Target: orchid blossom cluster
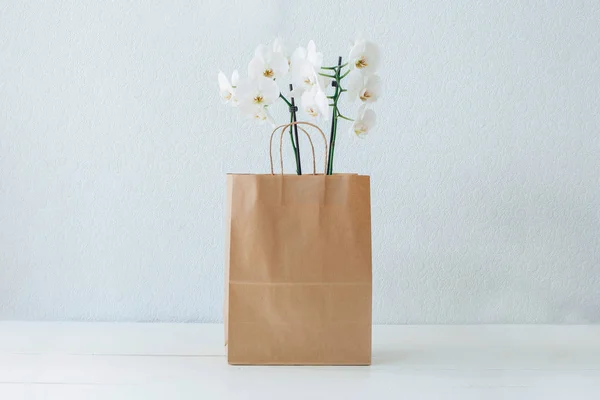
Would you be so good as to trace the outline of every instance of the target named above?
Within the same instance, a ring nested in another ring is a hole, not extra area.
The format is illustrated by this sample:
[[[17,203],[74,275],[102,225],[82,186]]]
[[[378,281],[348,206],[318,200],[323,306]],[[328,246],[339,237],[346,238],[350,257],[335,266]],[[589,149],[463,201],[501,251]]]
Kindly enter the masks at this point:
[[[376,117],[372,107],[381,94],[381,81],[376,73],[379,63],[379,49],[374,43],[363,39],[356,40],[351,48],[347,62],[342,64],[343,59],[339,56],[337,66],[323,66],[323,54],[317,51],[315,43],[311,40],[306,47],[297,47],[290,56],[281,38],[268,45],[259,45],[254,52],[254,56],[248,65],[247,77],[240,79],[238,71],[234,71],[230,81],[222,71],[218,73],[218,82],[222,101],[238,108],[241,113],[262,123],[268,122],[275,126],[275,122],[269,110],[278,99],[286,103],[290,110],[290,121],[296,121],[295,110],[290,99],[299,99],[299,109],[311,123],[329,123],[331,127],[327,165],[327,174],[333,174],[333,158],[339,118],[352,122],[350,132],[358,137],[365,137],[375,125]],[[355,119],[347,117],[340,112],[338,101],[343,92],[347,94],[348,101],[361,101]],[[297,172],[301,173],[299,148],[290,128],[290,137],[296,158]]]

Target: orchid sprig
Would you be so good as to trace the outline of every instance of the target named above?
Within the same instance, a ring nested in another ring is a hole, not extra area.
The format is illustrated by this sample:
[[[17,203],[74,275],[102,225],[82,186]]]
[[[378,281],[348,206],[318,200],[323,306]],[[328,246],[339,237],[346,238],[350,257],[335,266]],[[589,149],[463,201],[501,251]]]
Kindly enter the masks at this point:
[[[313,40],[309,41],[306,47],[298,47],[289,57],[282,39],[277,39],[270,45],[258,45],[248,66],[248,78],[242,80],[235,71],[230,82],[223,73],[219,73],[219,90],[222,101],[238,108],[244,114],[260,122],[275,123],[269,111],[279,97],[290,112],[290,122],[295,121],[293,99],[299,100],[299,112],[314,123],[330,122],[329,152],[327,156],[327,174],[332,174],[336,138],[339,118],[353,123],[350,130],[356,137],[365,137],[375,124],[375,114],[371,107],[381,95],[381,80],[375,73],[379,65],[379,49],[374,43],[361,39],[355,41],[344,64],[341,56],[335,66],[323,66],[323,54],[319,52]],[[348,100],[362,102],[355,119],[348,117],[340,111],[339,98],[346,92]],[[290,125],[290,139],[296,160],[297,173],[301,174],[299,145]],[[287,92],[287,86],[291,83],[294,89]],[[346,78],[348,85],[341,86]]]

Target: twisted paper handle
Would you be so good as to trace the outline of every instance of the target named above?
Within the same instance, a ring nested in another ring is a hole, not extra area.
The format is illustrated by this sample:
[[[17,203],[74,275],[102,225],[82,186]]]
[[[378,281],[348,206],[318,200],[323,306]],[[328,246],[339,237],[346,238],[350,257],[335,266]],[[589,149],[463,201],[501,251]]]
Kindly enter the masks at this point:
[[[298,121],[278,126],[274,129],[270,137],[269,147],[270,167],[272,176],[275,174],[274,170],[272,150],[272,145],[273,137],[277,130],[281,129],[279,151],[280,149],[280,161],[281,173],[283,176],[283,136],[286,129],[294,125],[307,125],[317,129],[323,138],[325,147],[324,166],[324,173],[326,173],[327,167],[327,160],[328,148],[326,136],[318,126],[308,122]],[[316,175],[316,163],[314,146],[311,138],[308,132],[300,126],[297,127],[303,132],[304,132],[308,139],[311,147],[313,170],[313,175]]]

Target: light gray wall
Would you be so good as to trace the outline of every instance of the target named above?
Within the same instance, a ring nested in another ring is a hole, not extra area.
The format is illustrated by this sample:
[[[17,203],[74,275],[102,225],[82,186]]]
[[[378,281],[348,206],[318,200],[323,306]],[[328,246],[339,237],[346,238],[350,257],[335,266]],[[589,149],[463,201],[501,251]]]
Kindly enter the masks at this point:
[[[221,321],[224,253],[224,172],[266,172],[267,127],[259,127],[218,102],[215,72],[245,69],[255,46],[281,35],[294,45],[314,39],[330,63],[347,54],[347,44],[359,31],[382,45],[384,57],[381,71],[386,95],[377,107],[380,125],[368,140],[351,140],[343,123],[336,156],[338,171],[353,171],[372,175],[374,278],[374,321],[381,323],[573,323],[600,322],[600,7],[598,1],[358,1],[345,3],[330,1],[72,1],[32,2],[0,1],[0,319]]]

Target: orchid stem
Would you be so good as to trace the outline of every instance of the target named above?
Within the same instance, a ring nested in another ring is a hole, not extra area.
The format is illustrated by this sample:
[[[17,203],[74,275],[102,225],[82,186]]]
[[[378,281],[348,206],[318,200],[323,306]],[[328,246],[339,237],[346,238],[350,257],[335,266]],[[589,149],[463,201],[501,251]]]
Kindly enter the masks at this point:
[[[338,59],[338,66],[334,68],[335,75],[331,78],[335,79],[335,91],[333,101],[333,111],[331,128],[329,144],[329,151],[327,163],[327,168],[326,175],[333,175],[333,161],[334,155],[336,134],[337,128],[337,121],[339,114],[337,103],[342,92],[341,93],[342,88],[340,84],[341,79],[340,74],[342,67],[342,58],[341,55]]]
[[[342,75],[338,78],[341,79],[342,79],[346,77],[351,71],[352,70],[349,70],[347,71]]]
[[[295,149],[295,153],[297,162],[297,174],[302,176],[301,165],[300,148],[298,134],[298,126],[295,124],[290,126],[290,129],[293,125],[294,131],[294,137],[296,145]],[[291,103],[290,110],[292,122],[294,123],[297,121],[296,117],[296,113],[297,107],[295,106],[295,102],[294,97],[291,97]],[[293,92],[293,86],[291,83],[289,86],[290,92]]]
[[[293,149],[295,159],[296,163],[296,171],[298,175],[300,175],[298,154],[296,146],[294,141],[293,130],[293,125],[290,125],[289,130],[290,138]],[[290,115],[290,123],[294,122],[293,114],[291,112]],[[280,156],[283,157],[283,155]]]
[[[348,64],[349,63],[345,63],[343,64],[338,66],[328,67],[321,67],[321,69],[330,70],[334,70],[334,71],[338,69],[339,68],[343,68],[347,66]]]
[[[337,116],[340,118],[350,121],[354,121],[354,120],[343,115],[339,113],[339,112],[338,110]]]
[[[284,101],[287,105],[291,107],[292,105],[285,96],[282,96],[284,95],[280,93],[279,97],[284,100]]]
[[[300,174],[300,163],[298,157],[298,152],[294,141],[293,130],[293,126],[289,127],[290,138],[293,149],[295,159],[296,163],[296,170],[297,174]],[[292,103],[289,102],[287,98],[280,93],[280,98],[289,106],[287,107],[292,107]],[[294,122],[294,116],[292,112],[290,110],[290,123]]]
[[[336,76],[332,75],[325,74],[323,73],[319,73],[319,75],[325,77],[329,78],[336,79]]]

